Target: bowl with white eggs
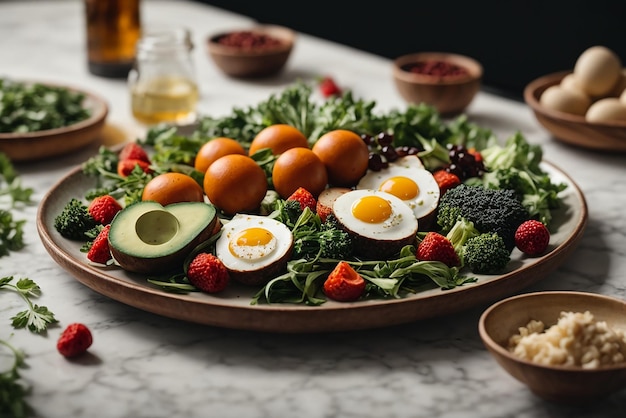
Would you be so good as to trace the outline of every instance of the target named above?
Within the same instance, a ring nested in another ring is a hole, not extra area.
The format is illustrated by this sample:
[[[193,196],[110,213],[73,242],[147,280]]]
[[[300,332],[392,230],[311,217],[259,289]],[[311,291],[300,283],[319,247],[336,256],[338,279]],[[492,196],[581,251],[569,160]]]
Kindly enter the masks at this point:
[[[528,84],[524,91],[524,99],[531,108],[539,123],[545,128],[558,140],[574,145],[590,149],[614,152],[626,152],[626,68],[616,53],[607,47],[598,45],[588,48],[578,57],[572,70],[558,72],[539,77]]]

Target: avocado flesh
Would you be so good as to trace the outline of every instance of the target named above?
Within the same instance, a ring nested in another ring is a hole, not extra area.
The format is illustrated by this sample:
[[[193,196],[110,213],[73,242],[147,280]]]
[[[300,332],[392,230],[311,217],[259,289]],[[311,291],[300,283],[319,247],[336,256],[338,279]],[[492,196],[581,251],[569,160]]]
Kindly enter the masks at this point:
[[[212,234],[217,221],[216,210],[213,205],[201,202],[185,202],[172,204],[165,206],[153,201],[141,201],[128,206],[118,213],[111,223],[108,239],[112,255],[118,264],[125,270],[132,272],[146,274],[163,274],[173,270],[182,269],[182,263],[187,256],[195,247],[209,238]]]

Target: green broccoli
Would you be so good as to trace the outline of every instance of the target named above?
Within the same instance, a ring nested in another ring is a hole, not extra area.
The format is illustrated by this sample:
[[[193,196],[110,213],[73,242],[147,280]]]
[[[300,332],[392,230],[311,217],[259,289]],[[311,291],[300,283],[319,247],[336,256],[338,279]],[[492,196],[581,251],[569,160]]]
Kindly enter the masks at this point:
[[[329,214],[321,225],[321,229],[318,236],[320,247],[320,257],[325,258],[340,259],[346,259],[353,254],[353,240],[347,232],[341,228],[334,215]]]
[[[503,240],[499,234],[493,232],[491,233],[483,233],[477,236],[468,239],[464,247],[463,256],[464,263],[473,273],[480,274],[493,274],[499,272],[509,263],[511,251],[507,249]]]
[[[515,246],[514,234],[517,228],[521,223],[529,218],[529,212],[513,190],[507,189],[491,189],[480,186],[472,186],[462,184],[449,190],[441,197],[437,215],[437,223],[441,229],[443,234],[447,234],[461,217],[473,223],[477,230],[483,233],[494,232],[501,236],[506,248],[511,252]]]
[[[91,230],[97,226],[95,219],[89,214],[88,207],[81,201],[76,198],[72,198],[65,206],[59,215],[55,218],[54,223],[55,229],[64,237],[73,240],[92,240]]]

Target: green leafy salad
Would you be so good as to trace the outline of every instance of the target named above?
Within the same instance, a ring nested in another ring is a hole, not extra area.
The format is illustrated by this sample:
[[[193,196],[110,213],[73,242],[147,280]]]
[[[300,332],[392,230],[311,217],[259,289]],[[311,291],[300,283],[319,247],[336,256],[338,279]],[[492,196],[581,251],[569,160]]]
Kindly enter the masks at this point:
[[[0,133],[25,133],[65,127],[86,119],[90,116],[91,111],[82,105],[86,96],[82,93],[73,91],[67,88],[36,83],[31,84],[0,78]]]
[[[140,200],[142,187],[155,175],[172,170],[190,174],[202,184],[203,174],[193,169],[193,161],[200,148],[212,138],[221,137],[235,138],[246,148],[261,129],[274,124],[288,124],[300,130],[307,138],[311,147],[323,133],[338,129],[350,130],[362,136],[375,137],[382,133],[393,138],[392,147],[408,147],[416,150],[425,168],[432,172],[450,165],[452,148],[479,151],[485,171],[481,175],[462,179],[465,185],[508,190],[519,199],[530,217],[550,225],[553,211],[562,205],[560,194],[567,186],[562,183],[554,183],[540,165],[542,158],[542,148],[528,143],[519,131],[501,143],[491,131],[472,123],[464,114],[453,120],[445,120],[431,107],[424,104],[407,106],[404,110],[377,111],[375,102],[355,98],[350,91],[321,101],[314,98],[312,85],[298,82],[254,106],[233,109],[229,115],[221,117],[202,116],[192,133],[184,135],[175,127],[164,125],[151,128],[145,138],[137,141],[151,150],[152,173],[146,173],[138,167],[126,178],[116,175],[117,154],[105,148],[83,164],[83,173],[99,180],[97,186],[87,192],[87,200],[103,194],[110,194],[123,199],[127,205]],[[263,203],[267,214],[285,223],[293,232],[296,250],[287,266],[286,272],[263,286],[250,303],[296,303],[319,305],[327,300],[321,289],[324,279],[340,259],[349,262],[368,282],[363,298],[399,298],[409,294],[435,288],[448,289],[478,280],[460,267],[449,267],[442,262],[417,260],[415,246],[407,245],[393,258],[382,260],[362,260],[350,255],[340,231],[320,221],[320,217],[308,209],[297,211],[285,201],[273,196]],[[181,266],[180,274],[166,277],[149,277],[148,281],[166,291],[177,292],[197,291],[185,277],[186,266]],[[263,152],[253,155],[269,174],[272,158]],[[212,241],[208,241],[190,255],[211,249]]]

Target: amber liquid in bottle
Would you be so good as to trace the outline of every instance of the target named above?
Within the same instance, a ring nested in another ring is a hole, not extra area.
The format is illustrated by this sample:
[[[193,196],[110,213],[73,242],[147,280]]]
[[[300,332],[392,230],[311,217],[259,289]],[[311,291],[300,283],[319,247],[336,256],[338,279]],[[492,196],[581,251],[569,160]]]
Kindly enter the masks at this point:
[[[91,74],[107,77],[118,78],[126,78],[132,66],[135,56],[136,44],[140,36],[141,25],[140,16],[140,0],[85,0],[86,28],[87,34],[88,68]]]
[[[163,122],[173,122],[182,123],[192,121],[195,117],[195,111],[198,100],[198,89],[195,83],[188,79],[174,76],[163,76],[139,84],[131,90],[131,104],[134,117],[145,124],[151,125]]]

